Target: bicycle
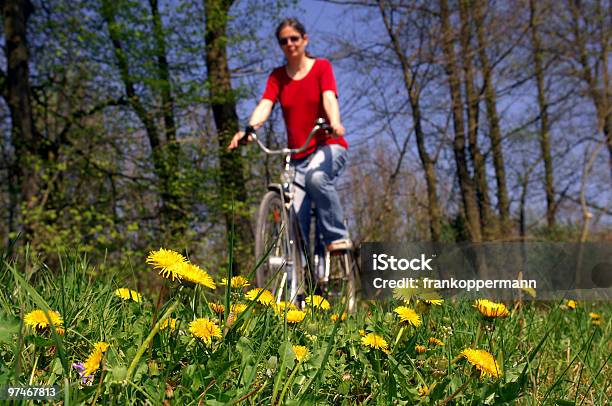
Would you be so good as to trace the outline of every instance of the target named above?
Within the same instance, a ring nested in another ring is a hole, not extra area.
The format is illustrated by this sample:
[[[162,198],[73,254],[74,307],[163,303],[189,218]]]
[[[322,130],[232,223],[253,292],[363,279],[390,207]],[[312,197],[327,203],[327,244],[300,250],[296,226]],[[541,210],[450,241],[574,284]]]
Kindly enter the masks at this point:
[[[269,155],[283,155],[285,164],[280,178],[282,183],[271,183],[260,204],[257,215],[255,239],[255,250],[256,260],[259,264],[256,273],[257,287],[268,288],[279,302],[285,293],[289,300],[300,308],[304,307],[305,290],[307,283],[312,287],[318,287],[322,293],[329,297],[338,296],[349,312],[355,311],[358,276],[357,264],[353,256],[352,249],[344,249],[330,252],[326,249],[323,259],[313,256],[312,261],[305,248],[314,244],[306,244],[308,236],[303,236],[293,205],[295,171],[290,162],[292,154],[304,152],[313,137],[319,130],[330,131],[330,127],[326,124],[324,119],[318,118],[302,147],[293,149],[287,148],[276,150],[267,148],[258,138],[256,132],[251,132],[243,137],[252,136],[262,151]],[[318,265],[323,260],[323,266]]]

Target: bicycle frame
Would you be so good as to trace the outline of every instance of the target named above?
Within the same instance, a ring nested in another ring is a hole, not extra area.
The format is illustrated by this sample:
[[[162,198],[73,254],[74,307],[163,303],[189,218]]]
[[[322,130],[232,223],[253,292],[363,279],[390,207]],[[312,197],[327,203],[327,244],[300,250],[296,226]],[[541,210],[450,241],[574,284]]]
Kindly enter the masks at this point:
[[[277,192],[281,199],[281,214],[282,222],[285,226],[281,236],[281,244],[286,244],[287,252],[291,253],[288,258],[268,257],[268,265],[275,270],[286,267],[276,297],[277,302],[282,297],[284,286],[287,279],[287,275],[291,273],[291,284],[289,288],[289,295],[292,301],[296,299],[303,287],[302,275],[297,275],[294,260],[305,258],[304,251],[304,237],[301,233],[293,205],[294,195],[292,191],[293,182],[295,177],[295,171],[291,164],[291,155],[305,151],[316,133],[321,130],[329,131],[330,127],[326,123],[324,119],[319,118],[302,146],[298,148],[284,148],[277,150],[267,148],[259,139],[255,133],[245,134],[245,136],[251,135],[257,143],[261,150],[268,155],[285,155],[285,165],[281,177],[282,183],[273,183],[268,185],[268,189]]]

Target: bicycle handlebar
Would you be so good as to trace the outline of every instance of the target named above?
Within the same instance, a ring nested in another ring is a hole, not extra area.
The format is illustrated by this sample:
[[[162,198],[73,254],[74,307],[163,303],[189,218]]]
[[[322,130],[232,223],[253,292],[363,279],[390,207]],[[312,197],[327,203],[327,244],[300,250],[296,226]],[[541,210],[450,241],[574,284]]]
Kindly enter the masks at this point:
[[[333,131],[331,127],[323,118],[318,118],[315,123],[315,125],[309,134],[307,138],[302,146],[298,148],[284,148],[277,150],[270,149],[265,146],[258,138],[256,133],[254,130],[250,132],[245,131],[244,135],[239,142],[243,142],[250,134],[259,146],[265,153],[270,155],[293,154],[297,154],[302,152],[306,150],[315,133],[320,130],[325,130],[328,134]]]

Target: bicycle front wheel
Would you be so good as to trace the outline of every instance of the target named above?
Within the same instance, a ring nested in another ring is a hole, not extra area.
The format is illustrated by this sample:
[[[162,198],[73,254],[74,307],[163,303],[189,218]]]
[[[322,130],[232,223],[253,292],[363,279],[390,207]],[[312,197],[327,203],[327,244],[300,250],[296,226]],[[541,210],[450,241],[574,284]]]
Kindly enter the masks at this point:
[[[259,265],[256,271],[257,286],[268,289],[279,299],[287,298],[294,303],[299,302],[298,295],[302,288],[303,284],[301,269],[301,258],[296,227],[294,219],[290,219],[280,194],[275,191],[269,191],[264,196],[260,205],[257,216],[255,242],[255,250],[256,260]]]

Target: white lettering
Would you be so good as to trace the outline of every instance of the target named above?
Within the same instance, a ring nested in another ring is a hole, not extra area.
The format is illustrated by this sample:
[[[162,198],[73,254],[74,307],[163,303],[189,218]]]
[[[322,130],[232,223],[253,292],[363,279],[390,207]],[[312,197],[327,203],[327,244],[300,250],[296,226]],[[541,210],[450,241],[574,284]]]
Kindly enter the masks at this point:
[[[372,261],[373,259],[373,270],[377,271],[394,270],[392,271],[402,270],[400,271],[412,270],[416,271],[421,270],[428,270],[432,271],[433,269],[430,264],[433,258],[428,258],[422,253],[419,258],[405,259],[407,258],[397,258],[393,255],[381,254],[373,254]]]
[[[389,265],[386,260],[388,256],[386,255],[388,254],[380,254],[382,255],[378,255],[378,260],[381,264],[381,266],[377,269],[384,271],[388,269]]]

